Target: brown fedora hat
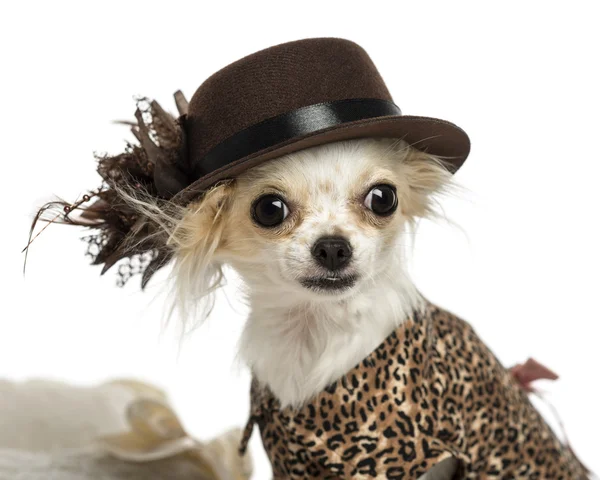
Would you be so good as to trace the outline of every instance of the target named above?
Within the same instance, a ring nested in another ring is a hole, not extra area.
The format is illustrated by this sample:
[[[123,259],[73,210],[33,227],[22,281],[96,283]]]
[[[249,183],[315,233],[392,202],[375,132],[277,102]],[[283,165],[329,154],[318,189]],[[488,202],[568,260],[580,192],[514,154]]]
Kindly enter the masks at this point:
[[[453,174],[467,158],[470,148],[469,138],[462,129],[450,122],[434,118],[402,115],[400,108],[395,104],[382,78],[365,50],[352,41],[336,38],[312,38],[280,44],[249,55],[225,67],[211,76],[197,89],[180,121],[187,138],[185,174],[167,181],[179,200],[191,199],[220,180],[234,177],[249,168],[276,157],[306,148],[336,141],[364,137],[402,138],[415,147],[444,158]]]

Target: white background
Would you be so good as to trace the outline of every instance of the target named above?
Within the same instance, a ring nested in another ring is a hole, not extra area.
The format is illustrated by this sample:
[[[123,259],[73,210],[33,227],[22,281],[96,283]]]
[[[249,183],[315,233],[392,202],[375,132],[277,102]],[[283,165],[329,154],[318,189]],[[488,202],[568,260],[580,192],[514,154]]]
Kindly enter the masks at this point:
[[[418,286],[431,300],[469,320],[506,366],[533,357],[560,373],[559,382],[542,384],[563,420],[575,449],[587,465],[600,472],[598,449],[598,303],[600,175],[598,66],[600,39],[595,2],[409,2],[252,2],[3,2],[0,13],[0,133],[2,227],[1,244],[0,377],[21,378],[44,375],[88,385],[115,376],[136,376],[167,387],[189,431],[205,439],[228,427],[245,423],[247,413],[249,374],[235,363],[235,348],[246,308],[236,302],[234,287],[225,290],[234,308],[221,296],[209,323],[179,345],[174,330],[161,331],[164,273],[142,295],[137,279],[123,289],[116,288],[114,272],[99,278],[99,268],[88,266],[77,228],[53,226],[36,240],[30,253],[27,276],[22,277],[23,249],[34,209],[55,194],[70,200],[99,184],[92,152],[120,152],[130,133],[111,121],[132,118],[135,95],[148,95],[172,109],[171,94],[179,88],[189,97],[212,72],[249,53],[285,41],[318,36],[338,36],[355,40],[370,53],[403,113],[445,118],[465,128],[472,140],[472,154],[456,178],[468,191],[444,204],[447,216],[460,227],[426,223],[419,231],[411,269]],[[258,478],[269,478],[269,468],[256,434],[253,443]]]

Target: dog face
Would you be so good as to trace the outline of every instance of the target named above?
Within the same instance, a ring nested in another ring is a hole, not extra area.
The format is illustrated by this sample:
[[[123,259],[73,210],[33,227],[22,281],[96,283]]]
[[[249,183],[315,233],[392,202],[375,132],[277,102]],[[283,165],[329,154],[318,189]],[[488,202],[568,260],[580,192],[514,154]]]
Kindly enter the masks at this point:
[[[227,238],[231,252],[240,254],[231,257],[231,263],[247,277],[255,278],[257,266],[264,276],[262,282],[299,295],[315,298],[350,295],[361,283],[378,275],[389,262],[394,250],[392,246],[401,232],[405,218],[399,205],[397,191],[400,181],[394,168],[383,155],[378,155],[375,142],[363,143],[348,142],[308,150],[261,165],[239,179],[235,202]],[[247,273],[247,262],[236,261],[239,257],[256,260]],[[252,239],[250,245],[242,239]]]
[[[242,276],[251,289],[267,290],[276,295],[322,300],[352,296],[362,285],[374,283],[389,274],[390,267],[398,265],[402,234],[409,223],[430,211],[430,196],[447,184],[450,175],[437,159],[411,148],[403,141],[384,139],[361,139],[330,144],[305,150],[265,163],[247,171],[232,183],[216,187],[192,210],[183,223],[188,242],[212,246],[196,254],[212,257],[215,262],[231,264]],[[193,262],[194,253],[182,251],[179,256]]]

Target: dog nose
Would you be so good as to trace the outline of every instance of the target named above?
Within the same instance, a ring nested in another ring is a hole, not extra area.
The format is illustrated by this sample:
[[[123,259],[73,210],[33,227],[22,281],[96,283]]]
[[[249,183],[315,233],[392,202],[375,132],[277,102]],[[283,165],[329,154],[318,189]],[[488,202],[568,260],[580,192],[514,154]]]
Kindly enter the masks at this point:
[[[338,270],[348,263],[352,255],[352,250],[348,241],[341,237],[322,237],[315,242],[311,252],[314,258],[323,266],[332,271]]]

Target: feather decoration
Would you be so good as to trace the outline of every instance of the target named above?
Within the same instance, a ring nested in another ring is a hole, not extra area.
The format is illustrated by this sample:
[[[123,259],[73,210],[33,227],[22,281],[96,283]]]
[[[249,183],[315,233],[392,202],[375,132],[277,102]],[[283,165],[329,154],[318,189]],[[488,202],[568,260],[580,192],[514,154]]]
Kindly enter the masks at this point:
[[[161,202],[166,202],[188,185],[186,140],[183,126],[188,103],[181,91],[174,94],[179,118],[167,113],[156,101],[145,98],[138,99],[134,122],[117,122],[129,125],[137,143],[127,143],[125,151],[117,155],[97,156],[97,170],[103,182],[100,188],[85,195],[78,202],[70,203],[60,199],[46,203],[38,211],[34,217],[29,234],[29,241],[24,250],[26,263],[28,250],[31,244],[48,225],[44,226],[34,237],[35,227],[40,221],[80,226],[94,231],[83,239],[88,245],[86,255],[92,258],[92,265],[103,265],[101,275],[120,262],[117,285],[123,286],[133,275],[141,274],[143,290],[155,273],[170,262],[171,254],[166,247],[166,239],[160,228],[125,198],[122,192],[137,192]]]

